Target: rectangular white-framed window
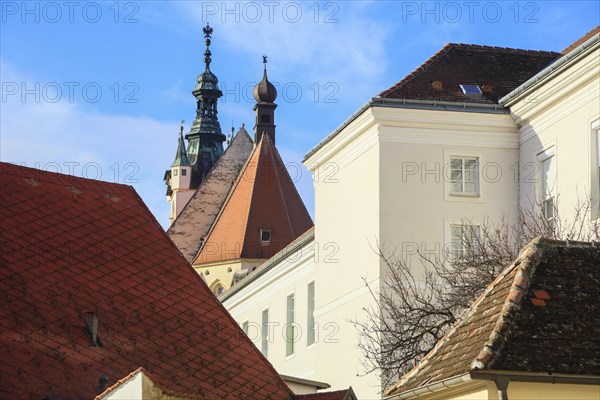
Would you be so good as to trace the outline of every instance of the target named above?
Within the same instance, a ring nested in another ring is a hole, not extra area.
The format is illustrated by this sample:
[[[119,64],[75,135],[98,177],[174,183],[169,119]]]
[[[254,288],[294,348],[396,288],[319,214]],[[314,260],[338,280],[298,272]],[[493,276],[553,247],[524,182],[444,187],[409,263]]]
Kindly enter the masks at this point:
[[[295,330],[295,297],[293,293],[287,296],[286,305],[286,330],[285,328],[286,336],[286,348],[285,355],[288,356],[292,355],[294,352]]]
[[[242,323],[242,329],[247,336],[248,333],[249,325],[249,321],[247,320]]]
[[[479,196],[479,161],[478,157],[450,156],[450,195],[456,195]]]
[[[315,305],[315,282],[313,281],[307,284],[307,346],[314,344],[316,340],[315,319],[314,315]]]
[[[450,227],[450,248],[449,248],[451,260],[457,262],[463,261],[469,257],[467,256],[477,251],[477,249],[481,241],[481,226],[474,224],[451,224]]]
[[[555,148],[552,147],[540,153],[539,153],[537,157],[539,165],[539,190],[542,214],[545,220],[552,224],[554,224],[556,204],[556,159]]]
[[[268,358],[269,331],[269,308],[262,310],[261,333],[261,351],[264,356]]]

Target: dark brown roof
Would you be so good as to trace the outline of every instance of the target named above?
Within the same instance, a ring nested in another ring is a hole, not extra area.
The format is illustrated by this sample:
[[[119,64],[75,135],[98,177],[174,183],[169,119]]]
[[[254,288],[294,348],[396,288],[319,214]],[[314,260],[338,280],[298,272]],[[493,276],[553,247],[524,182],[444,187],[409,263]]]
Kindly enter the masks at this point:
[[[222,210],[210,231],[204,244],[193,264],[239,259],[269,259],[314,225],[277,150],[268,135],[263,134],[238,179]],[[260,236],[260,229],[270,230],[272,234],[270,243],[262,243]]]
[[[420,363],[386,393],[395,394],[476,370],[577,374],[582,375],[600,375],[600,324],[597,317],[600,313],[600,247],[588,243],[552,241],[538,238],[528,244],[521,252],[516,261],[503,271]]]
[[[287,399],[292,395],[286,384],[248,338],[167,236],[135,191],[128,186],[85,179],[0,163],[0,328],[1,334],[0,361],[0,398],[41,400],[46,394],[68,400],[94,398],[101,373],[109,376],[109,385],[140,367],[150,372],[160,386],[171,391],[215,398]],[[96,313],[101,347],[93,347],[85,331],[87,313]]]
[[[567,54],[573,50],[578,47],[593,36],[599,33],[600,33],[600,25],[598,25],[580,38],[576,41],[560,52],[564,55],[565,55]]]
[[[246,163],[253,149],[253,141],[243,126],[237,133],[233,140],[194,193],[177,218],[168,229],[167,233],[171,239],[189,262],[193,261],[201,247],[202,241],[208,233],[238,176],[241,170]]]
[[[443,48],[410,74],[393,86],[378,95],[383,98],[447,101],[466,103],[481,103],[496,104],[498,100],[507,94],[555,60],[560,57],[560,53],[475,45],[450,43]],[[479,85],[483,92],[483,97],[477,98],[463,94],[459,84]]]

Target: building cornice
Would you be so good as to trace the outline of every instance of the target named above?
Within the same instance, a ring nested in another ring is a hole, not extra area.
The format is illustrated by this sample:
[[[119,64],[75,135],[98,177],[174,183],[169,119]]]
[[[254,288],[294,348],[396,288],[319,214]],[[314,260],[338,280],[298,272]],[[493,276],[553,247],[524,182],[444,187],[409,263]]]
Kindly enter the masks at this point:
[[[466,112],[504,114],[509,113],[503,106],[496,104],[492,104],[457,102],[426,100],[398,99],[393,99],[378,97],[374,97],[367,102],[362,106],[337,128],[318,144],[305,154],[303,161],[304,165],[315,164],[315,155],[323,149],[343,131],[362,115],[370,108],[375,107],[406,108],[411,109]]]

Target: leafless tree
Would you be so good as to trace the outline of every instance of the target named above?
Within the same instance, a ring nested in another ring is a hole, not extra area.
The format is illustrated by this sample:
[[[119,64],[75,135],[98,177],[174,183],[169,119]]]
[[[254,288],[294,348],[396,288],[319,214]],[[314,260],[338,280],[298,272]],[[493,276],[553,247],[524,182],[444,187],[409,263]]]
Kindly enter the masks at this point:
[[[460,248],[447,247],[439,254],[427,254],[417,251],[417,261],[424,267],[416,269],[411,268],[411,261],[395,254],[387,254],[380,246],[375,250],[384,261],[387,271],[380,290],[375,290],[364,280],[374,299],[374,305],[364,309],[366,315],[364,319],[352,321],[362,334],[359,345],[363,354],[364,374],[375,373],[381,374],[383,390],[412,368],[417,361],[430,351],[435,344],[470,304],[517,256],[520,249],[537,236],[561,240],[598,241],[600,237],[598,222],[592,221],[591,213],[597,211],[594,203],[589,200],[579,202],[569,220],[559,218],[557,201],[550,205],[536,204],[519,212],[515,223],[511,224],[506,216],[494,224],[488,221],[477,227],[465,219],[462,225],[465,230]]]

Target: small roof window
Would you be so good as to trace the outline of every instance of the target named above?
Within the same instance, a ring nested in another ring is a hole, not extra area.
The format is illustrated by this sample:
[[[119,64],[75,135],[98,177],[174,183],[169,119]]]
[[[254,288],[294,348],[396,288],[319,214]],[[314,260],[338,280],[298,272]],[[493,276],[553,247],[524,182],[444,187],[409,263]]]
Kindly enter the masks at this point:
[[[482,96],[482,92],[481,88],[477,85],[469,84],[461,84],[459,85],[463,93],[466,97],[473,98],[481,98]]]
[[[265,243],[269,243],[271,240],[271,230],[263,229],[262,230],[261,228],[260,233],[261,242]]]

